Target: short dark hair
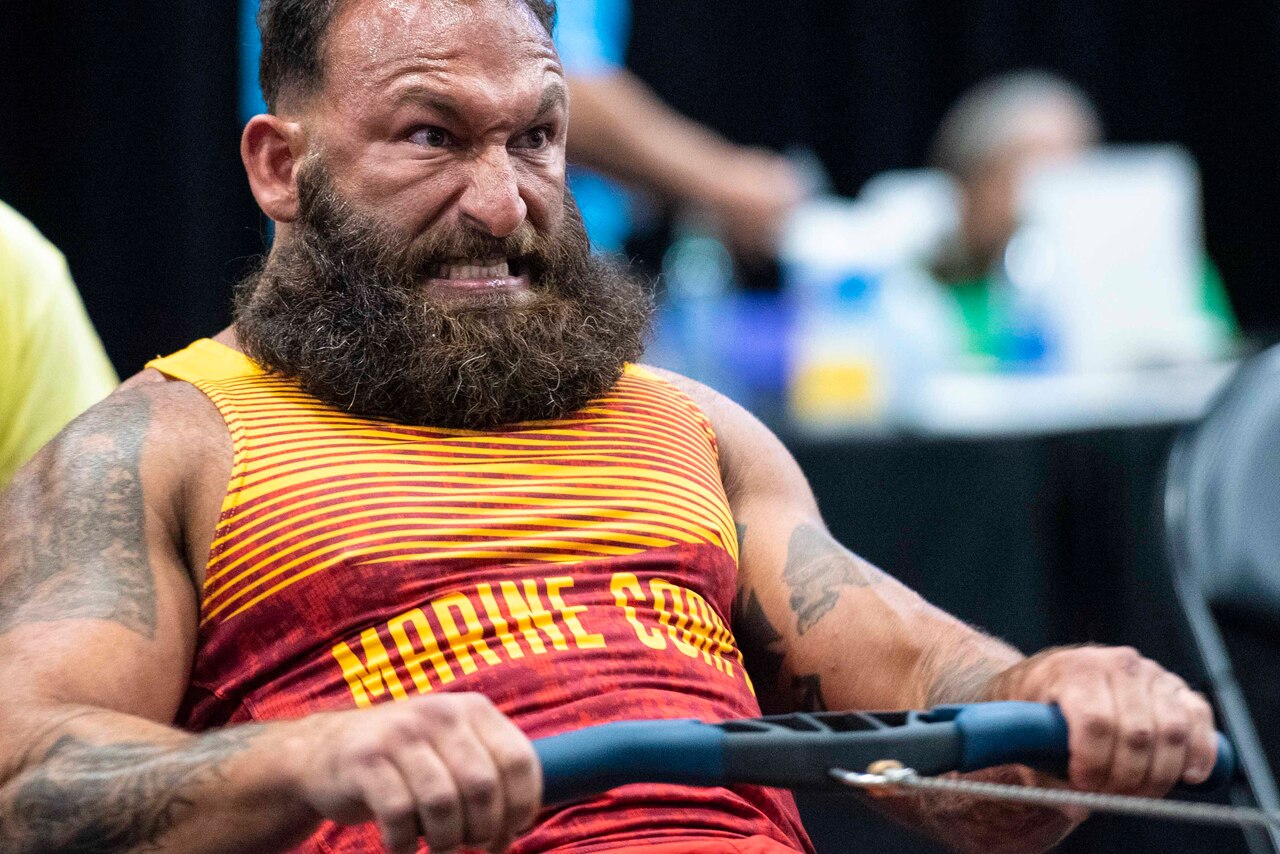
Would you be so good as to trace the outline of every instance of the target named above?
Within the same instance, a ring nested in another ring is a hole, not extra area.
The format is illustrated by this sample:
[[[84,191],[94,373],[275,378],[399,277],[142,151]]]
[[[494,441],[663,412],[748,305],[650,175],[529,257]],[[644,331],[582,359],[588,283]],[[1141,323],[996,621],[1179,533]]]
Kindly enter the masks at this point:
[[[323,83],[324,71],[323,61],[324,39],[343,0],[261,0],[257,20],[262,42],[259,79],[263,95],[269,110],[275,112],[283,95],[309,96],[319,90]],[[553,31],[556,15],[556,0],[519,0],[532,11],[535,17],[550,36]]]

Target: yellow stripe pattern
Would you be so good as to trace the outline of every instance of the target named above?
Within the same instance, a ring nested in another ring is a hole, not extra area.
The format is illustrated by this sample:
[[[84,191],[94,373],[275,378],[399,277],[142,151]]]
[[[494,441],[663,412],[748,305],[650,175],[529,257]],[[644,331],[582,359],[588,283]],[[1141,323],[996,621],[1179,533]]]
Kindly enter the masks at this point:
[[[572,564],[688,544],[715,545],[737,558],[737,540],[719,473],[714,431],[702,411],[675,387],[643,368],[630,365],[612,392],[562,420],[520,424],[485,432],[406,426],[349,415],[306,395],[291,381],[267,374],[239,353],[209,340],[150,365],[200,388],[223,414],[234,443],[234,465],[207,568],[202,601],[202,626],[232,620],[316,574],[390,562],[460,565]]]

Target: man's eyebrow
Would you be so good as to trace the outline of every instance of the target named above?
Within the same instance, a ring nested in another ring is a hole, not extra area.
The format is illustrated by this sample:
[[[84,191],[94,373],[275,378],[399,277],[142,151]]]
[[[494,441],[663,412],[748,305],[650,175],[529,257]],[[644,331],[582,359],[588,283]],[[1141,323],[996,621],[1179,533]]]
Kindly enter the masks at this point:
[[[569,98],[568,90],[565,84],[560,82],[551,83],[544,91],[537,112],[538,117],[544,116],[558,106],[566,106]]]
[[[411,86],[403,89],[396,96],[396,104],[405,104],[424,105],[438,112],[452,120],[459,120],[462,116],[462,110],[452,98],[434,89],[424,86]]]
[[[395,97],[397,104],[410,104],[428,107],[452,120],[461,120],[464,111],[450,96],[428,86],[415,85],[407,87],[398,92]],[[542,94],[536,116],[541,117],[558,107],[567,105],[569,96],[568,89],[564,83],[556,82],[549,85]]]

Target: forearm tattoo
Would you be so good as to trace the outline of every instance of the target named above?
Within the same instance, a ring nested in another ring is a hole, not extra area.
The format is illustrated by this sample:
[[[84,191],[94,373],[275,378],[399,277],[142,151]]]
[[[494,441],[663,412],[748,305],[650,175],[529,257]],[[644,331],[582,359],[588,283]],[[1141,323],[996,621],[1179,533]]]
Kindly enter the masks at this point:
[[[68,619],[99,619],[115,622],[147,638],[155,638],[157,601],[147,546],[141,468],[142,447],[151,421],[151,404],[145,394],[124,394],[83,416],[55,440],[54,462],[37,460],[38,470],[19,477],[6,497],[0,546],[0,634],[32,622]]]
[[[240,726],[202,736],[179,748],[140,743],[94,745],[66,735],[57,741],[40,764],[13,779],[0,794],[0,849],[17,854],[57,851],[78,854],[107,854],[152,848],[192,809],[200,788],[223,777],[226,761],[243,751],[262,728],[255,726]]]
[[[801,636],[819,623],[835,606],[843,589],[851,587],[865,587],[878,583],[882,577],[878,570],[843,548],[827,533],[818,527],[806,523],[798,526],[791,535],[783,578],[791,590],[790,605],[797,618],[797,631]]]

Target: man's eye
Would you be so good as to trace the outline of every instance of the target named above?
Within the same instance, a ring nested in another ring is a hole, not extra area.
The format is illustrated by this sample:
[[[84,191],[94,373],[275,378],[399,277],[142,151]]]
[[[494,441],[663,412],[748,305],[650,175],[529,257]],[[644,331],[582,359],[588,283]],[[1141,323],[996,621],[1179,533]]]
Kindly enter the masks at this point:
[[[410,141],[418,145],[431,148],[439,148],[447,146],[451,140],[448,132],[441,128],[432,126],[418,129],[409,137]]]
[[[529,130],[520,136],[518,142],[518,147],[537,150],[544,148],[551,143],[551,134],[549,129],[545,127],[540,127]]]

